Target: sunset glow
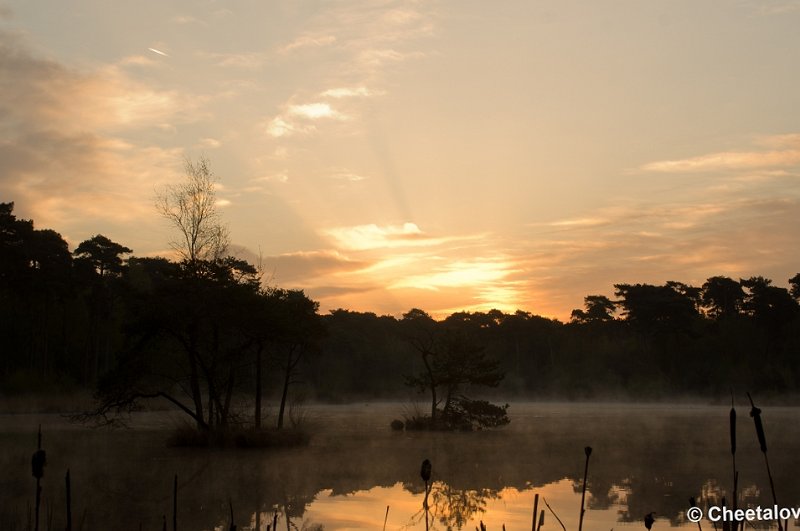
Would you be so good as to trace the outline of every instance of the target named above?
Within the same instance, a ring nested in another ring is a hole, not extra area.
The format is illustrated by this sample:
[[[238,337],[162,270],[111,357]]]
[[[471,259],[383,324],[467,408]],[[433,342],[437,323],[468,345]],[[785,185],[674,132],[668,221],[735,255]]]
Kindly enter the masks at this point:
[[[60,232],[72,247],[98,232],[133,249],[136,256],[168,255],[172,234],[153,206],[156,190],[181,179],[184,160],[206,156],[219,180],[218,203],[238,256],[262,263],[266,281],[288,288],[302,288],[327,311],[338,307],[399,315],[417,306],[439,317],[458,310],[518,309],[565,320],[589,293],[613,296],[613,283],[680,281],[699,286],[710,276],[768,276],[780,287],[800,269],[800,140],[798,75],[800,6],[791,0],[745,1],[735,3],[659,2],[506,2],[500,5],[451,1],[290,3],[212,2],[68,3],[12,0],[0,4],[0,201],[15,201],[14,213]]]

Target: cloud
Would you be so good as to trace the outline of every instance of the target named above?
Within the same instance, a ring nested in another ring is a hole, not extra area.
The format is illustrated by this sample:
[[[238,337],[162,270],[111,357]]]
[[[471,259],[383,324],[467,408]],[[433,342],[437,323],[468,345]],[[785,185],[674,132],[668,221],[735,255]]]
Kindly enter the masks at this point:
[[[313,298],[323,298],[338,297],[356,295],[362,295],[365,293],[380,289],[380,286],[376,285],[372,285],[370,286],[316,286],[308,290],[308,294]]]
[[[265,127],[267,134],[273,137],[278,138],[291,136],[297,134],[305,134],[315,130],[314,126],[307,125],[301,126],[282,116],[277,116],[268,122]]]
[[[340,256],[356,257],[364,263],[358,267],[346,270],[333,270],[316,280],[316,285],[341,285],[358,289],[351,294],[349,289],[342,293],[321,293],[323,308],[346,307],[374,311],[386,311],[392,304],[396,308],[423,307],[434,315],[442,316],[444,309],[458,306],[458,310],[470,310],[498,308],[514,311],[524,299],[524,282],[512,277],[522,274],[513,259],[493,248],[495,239],[486,234],[431,235],[427,233],[413,222],[394,225],[369,224],[323,230]],[[332,274],[337,282],[324,281]],[[493,253],[492,257],[484,257],[484,253]]]
[[[338,227],[325,230],[325,234],[333,238],[340,247],[351,250],[361,250],[385,248],[435,245],[442,242],[442,238],[432,238],[424,234],[415,223],[407,222],[401,225],[388,225],[380,226],[376,224],[370,224],[347,227]]]
[[[314,280],[323,275],[338,274],[345,272],[351,272],[365,267],[369,265],[367,261],[348,258],[335,250],[321,250],[317,251],[297,252],[265,257],[263,261],[265,270],[269,271],[273,275],[276,282],[300,282],[306,285],[314,285]],[[324,282],[330,282],[329,278]]]
[[[225,68],[235,68],[247,70],[257,70],[263,67],[268,62],[268,57],[265,53],[257,52],[249,53],[215,53],[207,54],[208,57],[214,61],[215,66]]]
[[[642,170],[651,172],[674,173],[707,172],[783,167],[794,166],[800,164],[800,135],[795,134],[768,137],[759,141],[763,145],[778,148],[766,151],[728,151],[714,153],[683,159],[657,161],[642,165]]]
[[[550,227],[595,227],[608,224],[610,220],[596,217],[594,218],[583,218],[560,220],[547,223]]]
[[[179,118],[180,113],[194,108],[198,101],[187,95],[181,98],[174,92],[157,90],[129,78],[118,65],[110,65],[87,73],[68,68],[55,61],[37,57],[29,52],[19,36],[0,32],[0,195],[15,201],[21,215],[34,218],[38,226],[56,227],[67,236],[81,239],[101,226],[120,229],[134,220],[143,225],[159,223],[152,209],[153,184],[175,177],[180,170],[181,150],[136,143],[125,139],[127,132],[154,127]]]
[[[218,148],[223,144],[219,140],[210,137],[206,137],[201,139],[199,143],[199,147],[210,149],[214,149]]]
[[[275,138],[288,137],[300,134],[308,134],[317,130],[314,123],[323,120],[348,121],[350,117],[338,111],[325,101],[300,104],[288,104],[285,111],[269,120],[264,128],[267,134]]]
[[[328,175],[328,178],[341,181],[354,182],[358,182],[363,181],[367,179],[367,177],[345,170],[341,171],[338,171]]]
[[[375,92],[363,86],[359,87],[340,87],[326,90],[321,95],[324,97],[329,97],[338,99],[341,98],[366,97],[370,97],[383,94],[383,92]]]
[[[504,279],[513,271],[513,267],[507,262],[500,260],[472,259],[448,262],[426,273],[407,276],[389,285],[390,289],[408,288],[434,290],[442,288],[453,288],[466,286],[481,287],[496,283]]]
[[[412,52],[404,52],[389,48],[375,48],[361,51],[357,56],[357,60],[364,65],[370,68],[382,67],[390,63],[400,62],[408,59],[424,57],[426,54],[418,51]]]
[[[303,22],[304,32],[291,38],[290,42],[277,49],[276,61],[291,60],[279,56],[303,51],[324,50],[326,60],[313,63],[305,73],[306,77],[286,100],[280,112],[264,120],[263,131],[272,138],[304,140],[316,133],[328,132],[332,126],[337,127],[337,133],[354,133],[360,124],[360,100],[386,94],[381,85],[390,65],[411,59],[425,56],[428,52],[420,52],[419,38],[432,35],[431,10],[419,4],[411,5],[392,2],[379,5],[366,1],[359,1],[352,3],[326,3],[315,14]],[[308,101],[310,94],[316,94],[316,101]],[[324,80],[328,87],[319,87],[320,80]]]
[[[306,34],[296,38],[291,42],[280,49],[280,53],[288,53],[308,48],[315,48],[329,46],[336,43],[337,39],[334,35],[326,34]]]
[[[152,58],[141,55],[133,55],[122,58],[117,64],[122,67],[129,66],[149,67],[153,67],[159,65],[160,63]]]
[[[324,119],[322,118],[345,119],[343,115],[331,107],[330,104],[322,102],[313,103],[294,105],[290,105],[287,111],[288,115],[296,116],[311,120]]]
[[[181,25],[194,24],[198,24],[204,26],[208,24],[202,20],[190,15],[181,15],[175,16],[172,20],[177,24]]]
[[[800,257],[800,234],[791,228],[800,214],[800,198],[796,192],[783,198],[768,195],[752,197],[747,193],[717,196],[713,201],[706,197],[700,201],[693,199],[682,202],[627,202],[588,213],[587,218],[608,220],[602,225],[562,225],[558,232],[531,232],[527,240],[537,243],[516,248],[513,253],[521,270],[526,271],[528,292],[537,294],[533,307],[537,311],[544,309],[565,318],[562,308],[572,305],[577,308],[585,295],[598,293],[612,295],[614,283],[629,282],[663,283],[668,280],[676,280],[699,286],[712,275],[726,275],[734,278],[763,275],[789,279]],[[538,228],[546,229],[546,223]]]
[[[288,182],[289,178],[288,170],[284,170],[279,172],[252,179],[251,178],[251,182],[273,182],[284,183]]]

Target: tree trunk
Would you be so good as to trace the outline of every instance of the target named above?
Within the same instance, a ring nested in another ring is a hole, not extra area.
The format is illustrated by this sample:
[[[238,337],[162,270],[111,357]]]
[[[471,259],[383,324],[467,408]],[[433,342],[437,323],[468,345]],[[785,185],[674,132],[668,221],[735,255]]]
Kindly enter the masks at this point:
[[[255,409],[255,429],[257,430],[261,428],[262,391],[262,353],[263,347],[259,344],[256,354],[256,370]]]
[[[436,419],[436,405],[437,407],[436,383],[434,375],[431,367],[428,361],[428,354],[423,354],[423,360],[428,376],[429,380],[429,384],[431,392],[432,401],[431,410],[431,424],[434,424]]]
[[[235,381],[234,369],[232,366],[229,370],[229,375],[228,382],[225,399],[224,406],[222,410],[221,420],[221,424],[223,428],[227,425],[232,397]]]
[[[288,394],[289,383],[291,374],[288,370],[285,375],[283,388],[277,424],[277,428],[280,429],[283,427],[285,407]]]
[[[198,424],[198,429],[203,429],[202,420],[204,418],[202,390],[201,390],[197,365],[196,353],[193,351],[189,353],[190,371],[190,388],[192,393],[192,397],[195,407],[196,418],[199,419]],[[209,422],[207,426],[211,426],[211,418],[209,418]]]
[[[292,370],[292,351],[291,348],[288,354],[283,387],[278,419],[277,428],[280,429],[283,427],[285,407],[287,399]]]

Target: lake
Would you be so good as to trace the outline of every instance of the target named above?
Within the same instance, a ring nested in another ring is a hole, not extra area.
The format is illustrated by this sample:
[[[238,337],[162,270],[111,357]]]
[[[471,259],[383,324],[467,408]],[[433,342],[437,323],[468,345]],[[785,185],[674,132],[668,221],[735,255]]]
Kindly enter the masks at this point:
[[[313,435],[308,447],[274,450],[191,449],[166,447],[165,438],[184,421],[174,412],[136,413],[128,430],[90,429],[53,414],[0,414],[0,530],[27,529],[35,488],[30,462],[36,446],[36,429],[41,423],[48,464],[42,482],[42,529],[65,529],[64,474],[69,467],[72,476],[73,530],[162,530],[164,515],[171,530],[173,475],[178,474],[178,529],[192,531],[229,529],[231,506],[239,531],[265,527],[277,516],[277,529],[382,529],[386,518],[386,530],[425,529],[424,486],[419,473],[423,458],[433,462],[429,523],[432,529],[474,529],[482,520],[490,530],[530,529],[535,492],[540,495],[539,508],[546,510],[543,530],[560,531],[557,514],[568,531],[577,531],[586,446],[592,446],[584,529],[605,531],[623,526],[644,529],[643,515],[655,511],[655,530],[674,526],[698,528],[684,517],[692,495],[700,507],[717,503],[733,489],[727,406],[624,404],[514,403],[509,410],[511,424],[499,430],[466,433],[392,432],[389,427],[390,420],[402,417],[408,406],[384,403],[349,405],[312,405],[304,408],[303,423]],[[770,463],[780,506],[800,506],[800,490],[794,478],[800,462],[798,447],[800,408],[762,406]],[[739,506],[772,506],[772,496],[748,406],[738,406],[738,433]]]

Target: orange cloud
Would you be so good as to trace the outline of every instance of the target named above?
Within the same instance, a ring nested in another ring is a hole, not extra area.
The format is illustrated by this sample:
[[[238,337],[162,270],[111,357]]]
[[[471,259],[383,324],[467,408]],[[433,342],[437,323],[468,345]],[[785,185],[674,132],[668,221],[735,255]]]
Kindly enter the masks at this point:
[[[761,139],[759,143],[763,145],[782,149],[774,149],[766,151],[730,151],[713,153],[684,159],[658,161],[646,164],[641,168],[646,171],[670,173],[680,173],[731,170],[749,170],[759,168],[768,168],[792,166],[800,164],[800,135],[796,134],[789,135],[778,135]]]
[[[174,177],[179,170],[181,155],[179,150],[146,145],[137,145],[124,137],[128,131],[166,123],[197,104],[191,97],[178,98],[176,93],[158,91],[129,79],[120,67],[112,66],[88,73],[75,71],[51,60],[39,58],[28,52],[18,36],[0,33],[0,131],[3,139],[0,143],[0,191],[3,197],[15,201],[19,214],[35,219],[38,226],[57,227],[67,236],[78,240],[97,232],[99,226],[107,225],[110,231],[129,223],[157,225],[157,217],[153,214],[152,201],[154,184]]]

